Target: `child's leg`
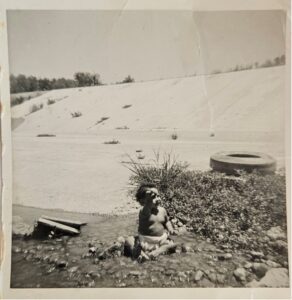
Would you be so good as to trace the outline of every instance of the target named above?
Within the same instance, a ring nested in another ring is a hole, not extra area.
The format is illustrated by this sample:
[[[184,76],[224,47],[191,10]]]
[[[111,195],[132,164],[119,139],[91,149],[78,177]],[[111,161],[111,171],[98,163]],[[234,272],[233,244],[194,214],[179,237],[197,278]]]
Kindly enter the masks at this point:
[[[130,257],[134,258],[135,259],[140,255],[141,251],[141,246],[139,240],[140,239],[136,236],[137,237],[131,236],[130,236],[125,239],[124,248],[124,255]]]
[[[135,244],[135,240],[134,236],[129,236],[125,238],[124,249],[124,255],[130,257],[132,257],[134,252]]]
[[[152,251],[148,254],[150,258],[154,258],[160,255],[161,254],[163,254],[171,252],[175,250],[177,246],[172,240],[168,240],[168,243],[162,245],[158,248]]]

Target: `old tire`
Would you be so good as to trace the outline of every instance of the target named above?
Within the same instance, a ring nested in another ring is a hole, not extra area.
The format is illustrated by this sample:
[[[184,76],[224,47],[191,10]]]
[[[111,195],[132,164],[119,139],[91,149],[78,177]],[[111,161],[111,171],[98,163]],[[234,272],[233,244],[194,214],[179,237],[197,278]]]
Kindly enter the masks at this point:
[[[213,170],[225,173],[231,175],[237,174],[237,170],[242,170],[247,172],[258,171],[263,174],[267,174],[275,172],[276,168],[276,163],[275,159],[268,155],[263,153],[243,151],[239,152],[233,151],[227,151],[225,152],[220,152],[215,154],[211,156],[210,161],[210,166]]]

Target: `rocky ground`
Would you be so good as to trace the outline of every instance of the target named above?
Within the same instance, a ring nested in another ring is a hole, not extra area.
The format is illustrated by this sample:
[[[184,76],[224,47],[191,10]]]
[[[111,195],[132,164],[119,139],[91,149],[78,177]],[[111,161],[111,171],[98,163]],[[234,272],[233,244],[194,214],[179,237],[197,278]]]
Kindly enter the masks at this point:
[[[175,253],[158,257],[156,261],[148,261],[141,264],[134,260],[123,256],[119,249],[113,252],[111,257],[105,257],[103,251],[121,236],[135,234],[136,228],[136,215],[116,216],[87,215],[75,214],[75,219],[83,220],[87,219],[88,224],[83,227],[80,235],[75,237],[61,236],[56,238],[39,240],[22,238],[20,228],[24,229],[34,217],[40,216],[44,211],[37,209],[18,207],[13,210],[23,217],[14,217],[14,230],[12,252],[12,269],[11,284],[12,288],[87,287],[285,287],[289,287],[287,248],[285,237],[279,228],[272,228],[266,234],[269,243],[277,243],[282,250],[274,254],[267,254],[258,249],[258,251],[232,250],[227,247],[216,245],[192,233],[187,232],[184,226],[178,227],[179,235],[172,237],[178,245]],[[60,212],[54,212],[55,216],[72,217],[72,214]],[[52,215],[52,211],[46,213]]]

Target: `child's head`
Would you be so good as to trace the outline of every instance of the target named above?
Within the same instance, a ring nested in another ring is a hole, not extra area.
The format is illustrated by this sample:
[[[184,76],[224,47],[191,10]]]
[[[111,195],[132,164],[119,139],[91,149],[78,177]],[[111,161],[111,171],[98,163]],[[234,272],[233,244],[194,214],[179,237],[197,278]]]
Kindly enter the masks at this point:
[[[142,184],[138,189],[136,193],[136,200],[143,206],[146,204],[151,204],[158,205],[160,202],[160,198],[159,193],[155,185],[151,183],[146,183],[148,184]]]

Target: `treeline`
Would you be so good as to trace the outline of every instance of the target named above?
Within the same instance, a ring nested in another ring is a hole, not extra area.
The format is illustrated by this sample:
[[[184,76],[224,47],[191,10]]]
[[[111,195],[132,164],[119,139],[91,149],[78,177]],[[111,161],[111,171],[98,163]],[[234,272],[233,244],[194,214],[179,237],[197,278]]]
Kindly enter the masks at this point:
[[[58,78],[49,79],[47,78],[38,78],[34,76],[26,76],[22,74],[16,76],[14,75],[10,75],[10,94],[29,92],[38,91],[46,91],[56,89],[93,86],[103,85],[99,74],[95,73],[81,72],[76,72],[74,75],[74,79]],[[135,81],[134,78],[129,75],[121,81],[115,83],[118,84],[127,83],[131,83]]]
[[[13,93],[18,93],[38,91],[46,91],[56,89],[60,89],[78,87],[94,86],[98,85],[102,85],[99,74],[95,73],[78,72],[74,74],[74,79],[58,78],[49,79],[47,78],[38,78],[34,76],[26,76],[22,74],[16,76],[14,75],[10,75],[10,91],[13,95]]]
[[[267,59],[265,62],[261,63],[256,62],[251,64],[243,65],[237,65],[233,68],[228,69],[227,71],[215,70],[211,73],[214,74],[216,74],[228,72],[233,72],[246,70],[262,68],[272,67],[276,66],[285,65],[285,55],[280,55],[282,56],[275,57],[272,61],[271,59]]]

